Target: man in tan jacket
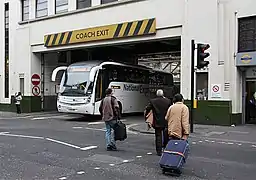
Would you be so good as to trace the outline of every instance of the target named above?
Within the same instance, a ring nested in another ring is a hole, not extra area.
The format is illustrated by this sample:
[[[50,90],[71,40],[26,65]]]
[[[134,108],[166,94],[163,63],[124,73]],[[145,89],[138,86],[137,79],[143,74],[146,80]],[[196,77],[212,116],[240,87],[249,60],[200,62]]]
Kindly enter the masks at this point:
[[[186,140],[188,138],[190,130],[189,127],[190,127],[189,120],[189,110],[187,106],[182,102],[184,102],[183,97],[181,94],[176,94],[174,97],[173,102],[175,103],[171,106],[170,106],[168,110],[165,118],[168,122],[168,134],[170,139],[184,139]]]

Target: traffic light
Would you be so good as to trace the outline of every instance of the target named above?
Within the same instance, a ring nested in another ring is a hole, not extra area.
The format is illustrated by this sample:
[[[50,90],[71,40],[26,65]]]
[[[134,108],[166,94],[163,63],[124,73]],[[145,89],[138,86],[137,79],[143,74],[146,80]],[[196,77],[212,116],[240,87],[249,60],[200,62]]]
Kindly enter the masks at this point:
[[[197,68],[200,69],[204,68],[204,67],[208,66],[209,62],[210,61],[205,61],[206,58],[210,56],[210,53],[206,52],[205,51],[210,48],[210,45],[208,44],[197,44]]]

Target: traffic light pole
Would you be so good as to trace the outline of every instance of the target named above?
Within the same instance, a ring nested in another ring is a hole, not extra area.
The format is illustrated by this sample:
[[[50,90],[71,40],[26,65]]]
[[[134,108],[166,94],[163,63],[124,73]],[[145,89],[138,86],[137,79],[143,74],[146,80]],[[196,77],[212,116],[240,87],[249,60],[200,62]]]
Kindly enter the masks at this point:
[[[191,40],[191,101],[190,116],[190,130],[192,134],[194,130],[193,128],[194,120],[193,118],[194,116],[194,103],[193,105],[194,101],[194,75],[195,59],[195,41],[193,40]]]

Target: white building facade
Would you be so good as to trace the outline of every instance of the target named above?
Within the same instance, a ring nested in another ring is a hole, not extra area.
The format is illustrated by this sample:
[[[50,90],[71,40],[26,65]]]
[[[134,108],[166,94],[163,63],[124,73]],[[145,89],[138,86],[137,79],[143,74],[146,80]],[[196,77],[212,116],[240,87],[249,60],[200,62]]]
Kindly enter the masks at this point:
[[[256,15],[255,0],[195,0],[191,1],[187,0],[1,0],[0,5],[0,41],[2,45],[0,49],[0,110],[13,110],[12,97],[16,91],[21,91],[24,97],[23,110],[28,112],[39,111],[47,108],[42,102],[49,97],[56,97],[56,84],[50,81],[50,73],[54,67],[64,64],[69,64],[72,59],[68,54],[64,62],[59,62],[60,52],[78,49],[132,43],[144,42],[171,39],[180,39],[181,63],[181,91],[185,99],[190,99],[191,40],[194,39],[196,43],[208,43],[211,47],[208,51],[211,55],[206,59],[210,61],[209,67],[204,70],[196,71],[195,96],[201,93],[200,89],[204,89],[204,99],[198,101],[195,118],[198,123],[213,124],[228,124],[245,122],[247,109],[245,108],[246,100],[246,77],[247,67],[243,68],[237,67],[237,55],[239,51],[239,19]],[[101,39],[99,37],[86,41],[74,39],[84,32],[89,32],[90,28],[94,31],[98,29],[103,37],[102,27],[108,29],[111,34]],[[114,29],[118,29],[118,24],[132,28],[134,32],[125,32],[124,28],[120,28],[120,33],[129,34],[124,38],[114,38]],[[141,21],[141,32],[141,36],[133,36],[139,23]],[[31,83],[37,79],[31,77],[35,74],[39,75],[41,84]],[[144,37],[142,31],[146,31],[148,25],[148,31]],[[54,100],[50,98],[51,104],[55,105]],[[72,33],[70,38],[68,32]],[[253,48],[247,51],[254,51]]]

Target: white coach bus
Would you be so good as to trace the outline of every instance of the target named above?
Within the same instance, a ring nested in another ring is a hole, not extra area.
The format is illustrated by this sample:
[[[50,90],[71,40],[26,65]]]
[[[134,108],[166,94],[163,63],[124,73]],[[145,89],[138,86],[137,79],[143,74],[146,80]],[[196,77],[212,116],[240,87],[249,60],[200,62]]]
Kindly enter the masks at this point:
[[[115,97],[116,97],[121,108],[121,113],[132,113],[143,112],[145,107],[147,104],[150,97],[150,90],[154,91],[158,88],[163,88],[167,97],[171,96],[171,90],[173,86],[173,78],[172,74],[158,71],[154,71],[150,68],[142,66],[130,65],[115,62],[88,61],[71,64],[67,67],[64,66],[58,67],[52,72],[52,81],[55,81],[58,71],[64,70],[58,94],[57,103],[57,108],[59,112],[83,114],[88,115],[100,115],[99,110],[99,106],[102,99],[105,95],[105,91],[108,87],[113,89]]]

